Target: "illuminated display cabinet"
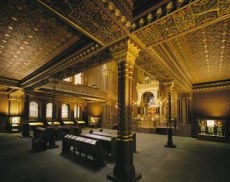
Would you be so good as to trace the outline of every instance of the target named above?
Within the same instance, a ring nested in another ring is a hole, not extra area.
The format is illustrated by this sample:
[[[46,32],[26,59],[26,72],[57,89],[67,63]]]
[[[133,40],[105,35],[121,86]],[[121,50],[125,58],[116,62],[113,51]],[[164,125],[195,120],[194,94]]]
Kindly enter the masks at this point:
[[[89,120],[88,123],[89,121],[89,126],[98,127],[100,127],[102,118],[100,117],[93,116],[89,116]]]
[[[224,141],[225,139],[225,120],[221,120],[217,119],[218,120],[212,119],[200,119],[202,120],[198,120],[198,137],[199,139],[216,140]]]
[[[21,118],[20,116],[13,116],[9,117],[9,126],[10,132],[20,132],[20,128]]]

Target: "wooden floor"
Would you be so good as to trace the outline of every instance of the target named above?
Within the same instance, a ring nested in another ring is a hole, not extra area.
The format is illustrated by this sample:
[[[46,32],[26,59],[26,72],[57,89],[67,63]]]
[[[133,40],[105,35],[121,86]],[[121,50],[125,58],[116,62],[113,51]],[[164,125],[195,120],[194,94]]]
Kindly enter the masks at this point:
[[[164,148],[164,144],[166,144],[166,136],[164,135],[149,134],[137,133],[137,153],[134,154],[134,162],[136,170],[137,171],[142,173],[142,179],[139,181],[148,182],[225,182],[230,181],[230,175],[229,171],[230,167],[230,144],[198,140],[196,139],[181,137],[174,137],[174,142],[178,147],[174,149],[168,148]],[[80,159],[73,156],[64,156],[60,155],[61,149],[61,142],[57,142],[59,148],[49,150],[37,153],[31,151],[31,138],[20,138],[18,134],[12,134],[0,133],[0,181],[3,182],[107,182],[106,175],[113,171],[114,164],[108,162],[101,168],[94,167],[91,162],[84,159]]]

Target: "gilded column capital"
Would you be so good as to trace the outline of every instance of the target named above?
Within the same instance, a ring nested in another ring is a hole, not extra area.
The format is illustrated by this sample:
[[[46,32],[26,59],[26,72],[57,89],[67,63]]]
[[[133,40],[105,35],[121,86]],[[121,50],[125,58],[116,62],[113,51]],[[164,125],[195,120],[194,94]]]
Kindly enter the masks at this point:
[[[133,44],[129,38],[128,43],[128,48],[126,54],[126,60],[130,65],[134,65],[135,63],[135,61],[139,54],[140,50],[134,43]]]
[[[174,86],[174,82],[173,81],[169,81],[167,82],[163,82],[163,85],[167,87],[167,89],[168,89],[172,90]]]
[[[118,42],[117,42],[109,47],[109,48],[112,53],[114,59],[119,62],[120,61],[127,61],[128,64],[133,65],[135,64],[135,61],[139,54],[140,50],[131,39],[127,38],[125,38]]]

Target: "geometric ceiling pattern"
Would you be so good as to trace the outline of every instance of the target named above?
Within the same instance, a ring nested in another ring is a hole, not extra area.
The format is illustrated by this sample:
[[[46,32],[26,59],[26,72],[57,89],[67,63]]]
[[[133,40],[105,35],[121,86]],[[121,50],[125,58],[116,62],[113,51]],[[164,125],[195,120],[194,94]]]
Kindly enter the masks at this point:
[[[178,38],[172,40],[164,44],[169,44],[174,51],[170,53],[176,55],[177,55],[173,61],[177,61],[178,65],[182,65],[181,66],[192,84],[204,83],[205,82],[213,82],[219,80],[223,80],[230,79],[230,71],[229,73],[230,65],[230,19],[227,19],[214,24],[213,24],[201,29]]]
[[[208,82],[214,82],[218,80],[225,80],[230,79],[230,71],[229,73],[230,65],[230,19],[226,19],[190,33],[163,43],[159,45],[154,47],[160,55],[170,66],[174,71],[181,72],[188,79],[191,84],[196,84]],[[164,52],[159,51],[164,49]]]
[[[153,14],[149,14],[148,16],[139,20],[139,24],[143,23],[148,22],[153,19],[154,16],[159,17],[153,23],[147,24],[147,26],[142,28],[139,30],[134,32],[135,35],[147,46],[155,45],[167,40],[167,39],[172,38],[179,35],[179,34],[188,32],[192,29],[199,27],[211,21],[229,16],[230,10],[230,4],[229,0],[198,0],[190,1],[190,6],[186,6],[179,11],[177,11],[174,13],[167,13],[162,19],[161,15],[166,11],[167,12],[173,9],[173,5],[177,7],[179,2],[186,2],[183,0],[178,0],[177,3],[173,4],[173,1],[169,2],[164,11],[160,7],[156,12],[155,16]],[[151,18],[149,19],[149,15]]]
[[[198,0],[192,2],[190,6],[186,6],[179,11],[169,14],[162,18],[146,25],[138,30],[133,32],[133,35],[136,36],[137,42],[141,42],[142,47],[147,55],[151,57],[151,62],[149,59],[137,59],[138,66],[148,71],[161,81],[165,81],[165,77],[176,82],[176,86],[180,87],[182,90],[187,91],[191,90],[193,84],[209,82],[217,82],[222,80],[226,80],[230,78],[229,74],[226,68],[229,68],[229,33],[230,1]],[[143,24],[148,21],[149,15],[139,20]],[[161,12],[162,12],[162,9],[157,9]],[[139,64],[138,60],[142,60]]]
[[[66,48],[75,43],[79,38],[81,34],[80,32],[73,33],[70,27],[66,26],[61,23],[55,18],[50,16],[46,13],[31,3],[25,0],[15,1],[13,3],[10,1],[5,1],[1,2],[0,10],[1,14],[0,19],[0,70],[1,68],[0,76],[5,77],[12,78],[20,80],[30,74],[34,71],[42,66],[56,56]]]
[[[51,8],[58,13],[59,13],[64,16],[72,22],[77,25],[83,29],[88,33],[92,35],[103,43],[108,43],[115,40],[116,39],[123,35],[124,35],[124,31],[122,31],[120,27],[114,23],[110,17],[101,11],[94,1],[90,0],[77,0],[73,1],[49,0],[42,0],[42,2],[49,6]]]

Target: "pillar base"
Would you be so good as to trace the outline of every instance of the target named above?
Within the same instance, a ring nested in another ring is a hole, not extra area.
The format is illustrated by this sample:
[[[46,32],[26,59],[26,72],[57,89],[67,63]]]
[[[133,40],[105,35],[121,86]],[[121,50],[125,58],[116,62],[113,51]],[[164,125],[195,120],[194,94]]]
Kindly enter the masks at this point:
[[[141,179],[142,175],[141,173],[137,172],[135,172],[135,177],[134,175],[133,179],[130,180],[119,178],[113,175],[115,174],[112,173],[107,175],[107,179],[114,182],[128,182],[126,181],[131,182],[135,182]]]
[[[163,146],[165,147],[172,148],[176,148],[176,145],[173,144],[172,129],[171,127],[169,128],[168,129],[168,140],[166,145]]]
[[[51,145],[53,146],[48,146],[47,149],[52,149],[60,147],[57,145]]]
[[[174,144],[170,145],[164,145],[164,147],[172,148],[176,148],[176,145],[172,145]]]
[[[28,123],[24,123],[22,127],[22,133],[20,137],[23,138],[27,137],[31,137],[29,130],[29,124]]]

